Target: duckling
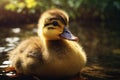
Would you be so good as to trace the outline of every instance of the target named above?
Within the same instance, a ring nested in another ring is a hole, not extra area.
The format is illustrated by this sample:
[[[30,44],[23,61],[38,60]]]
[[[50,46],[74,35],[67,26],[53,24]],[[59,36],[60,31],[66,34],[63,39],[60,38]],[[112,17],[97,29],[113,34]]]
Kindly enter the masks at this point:
[[[52,9],[45,11],[41,16],[38,23],[38,36],[27,39],[20,43],[14,50],[10,52],[9,56],[9,60],[13,63],[11,63],[12,68],[13,66],[17,72],[18,73],[29,75],[33,75],[41,77],[62,77],[73,76],[80,72],[85,65],[87,60],[86,61],[86,57],[85,53],[82,48],[77,42],[78,38],[71,33],[68,26],[69,26],[69,19],[68,14],[64,11],[60,9]]]

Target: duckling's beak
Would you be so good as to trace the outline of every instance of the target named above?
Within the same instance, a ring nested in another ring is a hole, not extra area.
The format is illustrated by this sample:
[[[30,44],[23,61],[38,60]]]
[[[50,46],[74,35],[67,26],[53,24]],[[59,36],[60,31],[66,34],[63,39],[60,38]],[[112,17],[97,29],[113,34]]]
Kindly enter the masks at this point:
[[[61,35],[60,33],[60,37],[66,39],[74,41],[78,41],[78,38],[72,34],[68,28],[69,27],[65,27],[62,33]]]

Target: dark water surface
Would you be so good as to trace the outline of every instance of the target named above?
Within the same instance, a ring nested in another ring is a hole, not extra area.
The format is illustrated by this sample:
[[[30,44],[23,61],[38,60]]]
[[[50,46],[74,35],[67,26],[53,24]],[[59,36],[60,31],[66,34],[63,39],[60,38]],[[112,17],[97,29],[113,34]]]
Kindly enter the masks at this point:
[[[88,58],[88,62],[85,68],[83,69],[82,74],[83,76],[89,80],[120,80],[119,76],[120,76],[120,38],[120,34],[119,23],[111,22],[107,23],[103,22],[84,22],[80,21],[74,22],[71,21],[70,26],[72,33],[79,37],[79,41],[80,43],[83,47],[86,53]],[[0,75],[2,75],[2,70],[3,72],[2,65],[4,61],[7,61],[6,54],[8,54],[8,52],[16,47],[19,43],[21,41],[31,36],[35,36],[37,35],[36,31],[37,31],[36,25],[34,24],[25,24],[27,25],[22,25],[4,26],[0,26],[0,66]]]
[[[20,42],[21,41],[27,38],[29,38],[29,37],[34,35],[34,37],[37,33],[36,34],[37,28],[36,30],[36,25],[32,24],[27,24],[29,25],[17,25],[13,26],[15,25],[11,26],[0,26],[0,64],[4,63],[2,62],[8,59],[6,59],[7,56],[5,55],[9,53],[8,52],[14,49]]]

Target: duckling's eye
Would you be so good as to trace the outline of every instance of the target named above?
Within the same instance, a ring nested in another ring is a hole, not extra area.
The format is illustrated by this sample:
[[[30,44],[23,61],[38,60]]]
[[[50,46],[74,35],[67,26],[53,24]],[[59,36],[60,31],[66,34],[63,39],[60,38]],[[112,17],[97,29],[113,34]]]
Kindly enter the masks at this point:
[[[57,21],[55,21],[51,24],[53,24],[53,26],[58,26],[59,25]]]

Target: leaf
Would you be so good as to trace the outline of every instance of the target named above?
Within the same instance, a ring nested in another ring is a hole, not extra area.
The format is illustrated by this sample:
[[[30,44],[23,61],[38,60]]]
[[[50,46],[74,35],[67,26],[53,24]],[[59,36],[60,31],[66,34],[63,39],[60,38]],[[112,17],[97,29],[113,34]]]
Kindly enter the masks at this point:
[[[35,8],[37,5],[37,1],[33,0],[25,0],[27,8]]]
[[[20,2],[19,4],[18,2],[18,8],[25,8],[25,3],[24,2]]]
[[[6,11],[7,10],[15,11],[16,10],[16,6],[15,5],[10,3],[11,4],[7,4],[5,7]]]

